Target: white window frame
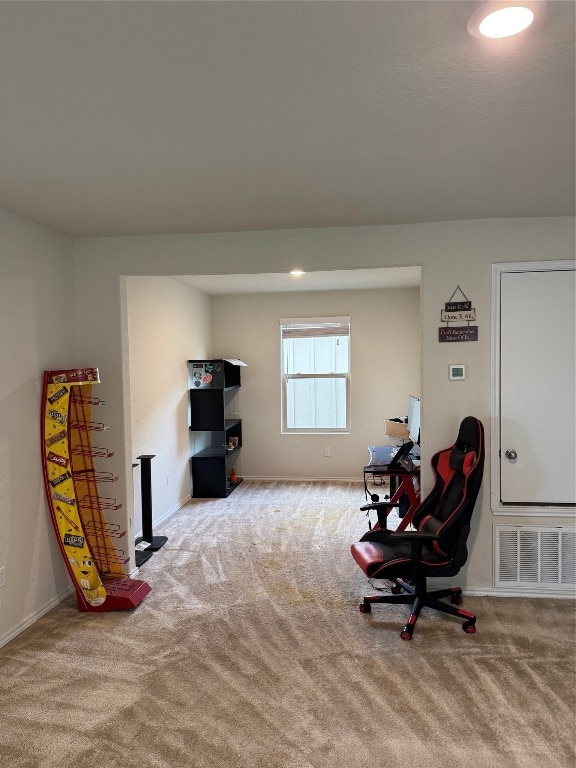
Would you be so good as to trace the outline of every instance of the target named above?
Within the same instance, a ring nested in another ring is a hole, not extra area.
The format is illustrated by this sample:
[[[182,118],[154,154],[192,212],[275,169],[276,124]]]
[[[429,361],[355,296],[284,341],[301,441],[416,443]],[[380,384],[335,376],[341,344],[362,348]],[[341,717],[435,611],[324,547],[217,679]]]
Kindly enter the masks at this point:
[[[344,373],[285,373],[283,334],[286,327],[293,326],[303,326],[301,333],[310,338],[316,338],[323,335],[337,335],[329,330],[338,326],[347,326],[347,336],[351,337],[351,316],[338,316],[336,317],[285,318],[280,319],[280,360],[282,409],[281,416],[281,434],[350,434],[350,372],[351,350],[349,341],[348,348],[348,371]],[[345,394],[346,423],[345,427],[331,428],[327,427],[311,428],[288,428],[287,399],[287,380],[313,380],[324,379],[341,379],[345,381],[346,395]],[[318,328],[325,325],[325,333],[314,333],[312,328]],[[312,327],[308,334],[305,329],[307,325]]]

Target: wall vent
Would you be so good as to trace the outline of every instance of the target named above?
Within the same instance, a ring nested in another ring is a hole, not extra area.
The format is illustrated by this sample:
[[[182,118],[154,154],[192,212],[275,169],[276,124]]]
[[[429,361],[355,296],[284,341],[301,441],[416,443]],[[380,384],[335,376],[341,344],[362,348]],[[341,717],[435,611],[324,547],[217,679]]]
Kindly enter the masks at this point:
[[[504,588],[509,587],[523,587],[539,591],[573,591],[576,586],[576,531],[562,527],[548,527],[501,525],[494,525],[495,571],[495,586]]]

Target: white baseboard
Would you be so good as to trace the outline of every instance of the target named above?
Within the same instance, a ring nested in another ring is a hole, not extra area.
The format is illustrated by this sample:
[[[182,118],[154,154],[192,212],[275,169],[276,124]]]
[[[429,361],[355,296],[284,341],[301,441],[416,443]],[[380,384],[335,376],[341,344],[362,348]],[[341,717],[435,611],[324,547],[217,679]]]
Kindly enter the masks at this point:
[[[153,520],[153,524],[154,528],[159,525],[160,525],[174,514],[191,500],[191,496],[189,494],[187,497],[176,504],[176,505],[165,512],[159,517]],[[135,538],[138,538],[142,536],[142,530],[135,533]]]
[[[38,609],[6,634],[0,637],[0,648],[7,644],[14,639],[34,623],[64,600],[74,593],[74,588],[70,587],[67,591],[62,594],[57,596],[51,600],[45,605]]]
[[[576,595],[573,589],[550,591],[527,590],[523,588],[514,589],[510,588],[504,589],[493,587],[484,587],[480,588],[464,588],[463,593],[468,596],[542,598],[563,599],[575,599]],[[0,638],[0,648],[8,643],[73,593],[75,589],[71,587],[67,590],[54,598]],[[363,484],[363,480],[356,477],[317,478],[244,476],[244,479],[259,482],[285,481],[302,482],[343,482]],[[160,525],[192,500],[190,495],[171,508],[154,521],[154,525]],[[139,569],[135,567],[130,574],[130,578],[136,578],[139,573]],[[142,535],[141,531],[138,535]]]
[[[573,590],[550,590],[546,591],[528,590],[524,588],[519,588],[515,590],[510,588],[504,589],[493,587],[487,588],[463,588],[463,594],[471,596],[503,597],[518,598],[518,597],[527,598],[575,599],[576,597]]]
[[[14,639],[43,616],[74,593],[74,588],[70,587],[66,591],[50,600],[47,604],[39,608],[32,614],[13,628],[6,634],[0,637],[0,648],[7,644]],[[190,501],[190,495],[166,512],[154,522],[155,525],[160,524],[167,519],[182,507]],[[139,572],[139,568],[134,568],[129,575],[130,578],[137,578]],[[137,535],[142,535],[141,532]]]
[[[363,484],[363,479],[357,476],[353,477],[307,477],[293,476],[251,476],[243,475],[242,478],[247,481],[262,482],[342,482]]]

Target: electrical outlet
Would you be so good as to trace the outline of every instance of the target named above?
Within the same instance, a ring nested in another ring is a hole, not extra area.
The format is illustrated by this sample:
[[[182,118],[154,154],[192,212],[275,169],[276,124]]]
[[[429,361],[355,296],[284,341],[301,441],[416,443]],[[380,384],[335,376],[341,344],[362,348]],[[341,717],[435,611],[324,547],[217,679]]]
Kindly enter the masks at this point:
[[[324,456],[327,457],[331,457],[331,448],[329,447],[325,447],[324,452]]]
[[[0,588],[4,587],[6,583],[6,566],[2,566],[1,568],[0,566]]]

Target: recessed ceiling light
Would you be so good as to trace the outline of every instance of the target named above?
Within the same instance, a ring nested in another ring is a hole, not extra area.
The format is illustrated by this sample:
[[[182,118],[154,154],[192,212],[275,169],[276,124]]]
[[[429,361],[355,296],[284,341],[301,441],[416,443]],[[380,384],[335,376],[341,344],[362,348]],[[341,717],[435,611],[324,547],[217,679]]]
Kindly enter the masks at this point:
[[[294,269],[290,271],[290,275],[295,276],[300,276],[306,273],[303,270],[299,269]]]
[[[528,28],[534,20],[537,14],[541,12],[544,2],[532,2],[532,0],[519,1],[511,0],[506,1],[493,0],[486,3],[474,12],[468,23],[468,30],[474,37],[485,37],[493,39],[498,39],[513,36]]]

